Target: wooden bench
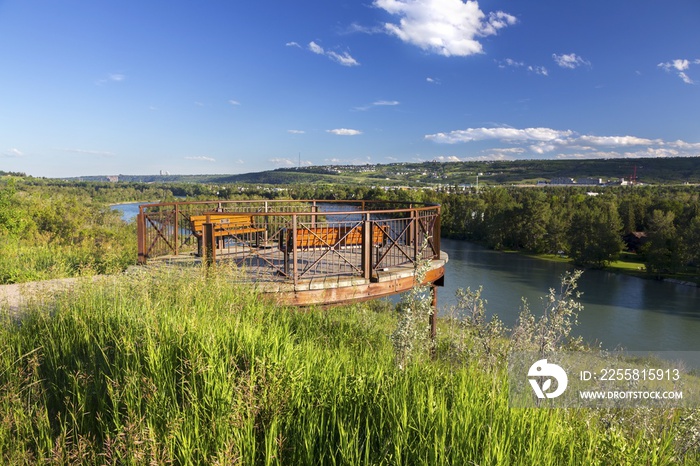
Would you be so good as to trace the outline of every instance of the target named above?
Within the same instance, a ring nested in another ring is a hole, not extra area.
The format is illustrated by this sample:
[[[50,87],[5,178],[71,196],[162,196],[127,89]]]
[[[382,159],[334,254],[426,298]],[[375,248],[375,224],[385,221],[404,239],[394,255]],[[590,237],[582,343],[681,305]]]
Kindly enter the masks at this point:
[[[198,244],[198,255],[202,257],[204,226],[208,218],[213,227],[213,233],[214,237],[220,240],[221,247],[226,237],[233,237],[241,240],[240,235],[255,234],[255,246],[259,246],[260,238],[259,233],[263,232],[267,229],[256,226],[251,215],[235,213],[217,212],[212,212],[199,215],[194,215],[189,218],[193,235],[197,238]]]
[[[297,228],[296,233],[296,242],[294,242],[293,229],[285,229],[281,232],[279,248],[284,254],[284,269],[286,274],[288,270],[289,255],[296,249],[298,251],[306,251],[318,249],[337,249],[351,247],[360,247],[363,243],[363,235],[362,226],[358,225],[353,227],[344,226],[336,227],[329,226],[319,227],[309,227]],[[385,228],[375,224],[372,229],[371,245],[374,247],[379,247],[385,243],[387,236]]]

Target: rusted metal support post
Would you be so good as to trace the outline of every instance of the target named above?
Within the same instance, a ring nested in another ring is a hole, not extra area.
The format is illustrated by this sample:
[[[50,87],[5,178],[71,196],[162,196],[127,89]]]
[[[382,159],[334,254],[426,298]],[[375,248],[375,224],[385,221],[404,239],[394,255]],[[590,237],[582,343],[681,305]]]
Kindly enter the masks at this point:
[[[140,212],[137,215],[137,232],[138,254],[138,262],[141,264],[146,264],[147,260],[146,253],[146,219],[143,213],[140,208]]]
[[[179,203],[175,203],[174,210],[174,239],[175,255],[179,255]]]
[[[216,247],[214,233],[214,226],[211,222],[209,218],[207,218],[207,222],[203,224],[203,235],[202,239],[204,243],[203,247],[204,251],[204,256],[205,264],[208,266],[214,265],[216,260]]]
[[[417,224],[418,220],[417,211],[412,209],[410,212],[410,226],[409,230],[410,240],[413,246],[413,258],[414,262],[418,258],[420,251],[421,244],[418,240],[418,231],[419,229]]]
[[[372,232],[373,222],[370,221],[370,214],[366,212],[362,228],[362,248],[361,267],[363,271],[363,275],[364,279],[369,280],[371,277],[372,263],[371,265],[372,249]]]
[[[441,249],[441,219],[440,208],[438,205],[437,216],[433,228],[433,233],[432,231],[433,239],[433,244],[435,249],[434,254],[435,252],[435,259],[440,259]]]
[[[431,284],[431,288],[432,302],[431,306],[432,308],[432,312],[429,319],[430,321],[430,349],[431,357],[435,357],[436,345],[437,323],[437,316],[438,294],[438,290],[436,284]]]
[[[297,215],[293,213],[292,218],[292,245],[291,243],[292,251],[292,271],[293,282],[295,286],[298,284],[297,267]]]

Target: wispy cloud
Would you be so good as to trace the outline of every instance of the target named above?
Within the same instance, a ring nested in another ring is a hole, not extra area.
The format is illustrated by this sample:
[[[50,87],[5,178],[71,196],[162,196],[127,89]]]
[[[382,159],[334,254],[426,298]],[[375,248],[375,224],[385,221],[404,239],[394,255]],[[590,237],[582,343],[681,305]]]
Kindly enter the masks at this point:
[[[82,155],[86,155],[104,157],[111,157],[115,155],[113,152],[105,151],[91,150],[71,148],[64,148],[58,150],[71,153]]]
[[[591,63],[574,53],[568,54],[553,54],[552,57],[556,64],[562,68],[573,69],[577,68],[581,66],[591,66]]]
[[[434,161],[441,162],[460,162],[461,160],[459,157],[455,156],[437,156],[439,157],[435,157]]]
[[[539,75],[544,76],[548,76],[548,70],[544,66],[528,65],[526,63],[509,58],[502,60],[496,60],[498,67],[502,69],[511,68],[521,68],[529,72]]]
[[[400,101],[390,100],[379,100],[367,105],[353,108],[359,111],[365,111],[375,107],[397,106],[400,105]]]
[[[23,152],[16,148],[10,148],[0,153],[0,156],[8,158],[13,158],[22,157],[25,155]]]
[[[433,84],[440,84],[440,80],[437,78],[431,77],[427,77],[426,80],[426,82]]]
[[[301,48],[300,43],[299,45],[296,41],[286,42],[285,46],[290,47],[294,47]]]
[[[374,5],[400,18],[398,23],[385,23],[384,28],[387,33],[429,52],[449,57],[454,56],[464,57],[484,52],[479,38],[496,34],[499,30],[517,23],[516,17],[502,11],[492,12],[487,15],[479,9],[478,2],[457,0],[375,0]]]
[[[358,66],[361,64],[347,52],[339,53],[331,50],[327,50],[318,44],[312,41],[308,45],[308,49],[312,52],[319,55],[323,55],[328,57],[332,60],[344,66],[350,67],[353,66]]]
[[[683,141],[667,141],[628,135],[622,136],[604,136],[580,134],[572,130],[559,130],[545,127],[527,128],[496,127],[491,128],[481,127],[426,135],[424,139],[441,144],[452,144],[485,141],[507,144],[507,147],[493,147],[485,150],[488,154],[495,155],[502,159],[518,156],[553,156],[558,158],[575,157],[641,157],[700,156],[700,143],[690,143]]]
[[[95,82],[97,83],[95,84],[102,85],[113,82],[121,82],[125,80],[126,80],[126,76],[124,74],[118,73],[110,73],[112,74],[107,75],[107,77],[99,79]]]
[[[506,141],[550,141],[561,140],[569,137],[574,133],[569,130],[563,131],[546,128],[531,128],[519,129],[507,127],[496,127],[494,128],[470,128],[463,130],[457,130],[446,133],[438,133],[424,136],[425,138],[434,142],[452,144],[457,143],[496,139]]]
[[[362,134],[362,132],[358,130],[353,129],[341,128],[337,128],[339,129],[334,129],[326,130],[327,132],[335,135],[346,136],[353,136]]]
[[[211,157],[205,156],[185,156],[184,159],[189,160],[200,161],[211,162],[215,162],[216,160],[217,159]]]
[[[278,167],[291,167],[300,165],[298,160],[295,161],[289,158],[282,158],[276,157],[274,158],[268,159],[268,162]],[[314,164],[310,161],[306,160],[302,160],[300,163],[301,166],[309,166]]]
[[[267,161],[276,166],[294,166],[295,164],[291,159],[285,158],[272,158]]]
[[[290,129],[286,131],[291,134],[305,134],[305,131],[303,130]]]
[[[229,102],[228,103],[233,106],[240,106],[241,104],[240,102],[236,100],[231,99],[227,101]]]
[[[663,69],[668,72],[676,72],[677,76],[686,84],[695,84],[695,81],[689,77],[689,76],[686,72],[691,65],[695,65],[700,64],[700,59],[691,60],[685,59],[677,59],[672,61],[663,63],[659,63],[657,66]]]

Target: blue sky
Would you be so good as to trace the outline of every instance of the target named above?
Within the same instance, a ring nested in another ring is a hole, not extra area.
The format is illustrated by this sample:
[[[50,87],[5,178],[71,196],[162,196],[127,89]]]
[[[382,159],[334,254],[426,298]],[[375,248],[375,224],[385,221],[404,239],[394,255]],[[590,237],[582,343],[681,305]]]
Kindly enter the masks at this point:
[[[290,166],[429,161],[700,156],[700,4],[697,0],[521,1],[401,0],[250,2],[227,0],[182,1],[0,0],[0,169],[50,177],[108,174],[156,174],[243,173]]]

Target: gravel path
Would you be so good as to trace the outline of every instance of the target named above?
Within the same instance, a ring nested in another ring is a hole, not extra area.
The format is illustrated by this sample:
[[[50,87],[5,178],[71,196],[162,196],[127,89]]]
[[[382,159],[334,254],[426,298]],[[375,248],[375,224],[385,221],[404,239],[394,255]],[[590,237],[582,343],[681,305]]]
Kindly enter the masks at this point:
[[[0,285],[0,310],[9,308],[11,314],[16,315],[26,303],[34,301],[40,297],[50,296],[56,292],[68,290],[80,281],[91,280],[95,280],[99,277],[82,277],[78,278],[66,278],[16,284]]]

